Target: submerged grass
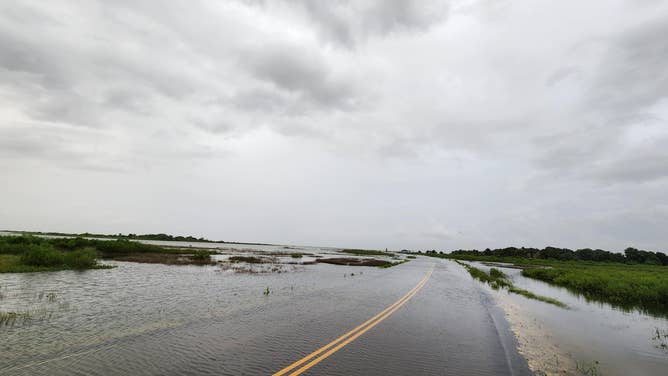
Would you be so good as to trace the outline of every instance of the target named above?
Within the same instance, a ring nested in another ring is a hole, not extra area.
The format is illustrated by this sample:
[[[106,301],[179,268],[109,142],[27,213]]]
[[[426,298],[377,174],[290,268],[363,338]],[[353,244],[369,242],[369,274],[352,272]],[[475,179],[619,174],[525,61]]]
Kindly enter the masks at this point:
[[[526,290],[514,287],[510,287],[507,291],[524,296],[530,299],[538,300],[547,303],[555,305],[564,308],[569,308],[566,304],[558,300],[549,297],[538,295]]]
[[[555,299],[535,294],[529,291],[515,287],[513,284],[501,270],[494,268],[490,269],[489,273],[457,260],[455,261],[464,267],[474,279],[476,279],[489,285],[494,289],[505,289],[510,292],[521,295],[527,298],[537,300],[563,308],[569,308],[566,304]]]

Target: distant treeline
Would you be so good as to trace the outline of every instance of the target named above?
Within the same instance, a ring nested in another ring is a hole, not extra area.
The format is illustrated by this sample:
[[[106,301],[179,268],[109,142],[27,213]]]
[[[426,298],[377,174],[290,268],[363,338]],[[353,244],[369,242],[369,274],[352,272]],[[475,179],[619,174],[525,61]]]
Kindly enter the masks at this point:
[[[44,232],[20,231],[7,231],[12,233],[28,235],[45,236],[79,237],[88,238],[120,239],[137,240],[175,241],[188,242],[198,242],[219,243],[240,244],[269,245],[271,244],[259,243],[254,243],[232,242],[220,240],[216,241],[207,239],[202,237],[186,236],[176,236],[162,233],[152,234],[136,234],[132,233],[124,234],[120,233],[114,234],[78,233]]]
[[[43,236],[52,236],[75,237],[100,238],[126,239],[147,240],[174,241],[203,242],[215,242],[202,237],[186,236],[175,236],[161,233],[157,234],[136,234],[130,233],[126,235],[121,233],[115,234],[111,234],[81,233],[77,234],[73,233],[49,232],[14,231],[9,231],[13,233]]]
[[[640,250],[633,248],[628,248],[622,253],[611,252],[606,250],[585,248],[585,249],[572,250],[567,248],[547,247],[543,249],[520,247],[506,247],[508,248],[477,250],[457,250],[450,253],[453,256],[480,256],[512,258],[539,259],[550,259],[564,261],[582,261],[611,262],[635,264],[668,265],[668,256],[661,252],[655,252]],[[436,251],[427,251],[427,253],[436,253]]]

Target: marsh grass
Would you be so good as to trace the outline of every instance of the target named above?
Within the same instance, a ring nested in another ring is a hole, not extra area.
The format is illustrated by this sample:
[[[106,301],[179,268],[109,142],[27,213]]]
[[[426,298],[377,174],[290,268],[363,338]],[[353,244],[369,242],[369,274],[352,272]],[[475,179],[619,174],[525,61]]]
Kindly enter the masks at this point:
[[[584,265],[577,263],[563,263],[548,267],[523,268],[522,275],[566,288],[591,300],[606,302],[624,308],[638,308],[650,312],[662,313],[668,316],[668,270],[662,266],[611,264]]]
[[[497,257],[477,255],[426,255],[429,256],[471,261],[512,263],[514,267],[522,269],[523,276],[565,288],[575,294],[583,297],[588,301],[593,301],[607,303],[625,311],[637,310],[644,313],[668,318],[668,270],[667,266],[586,261],[566,261],[539,259],[530,259],[515,257]]]
[[[655,347],[662,350],[666,352],[668,352],[668,329],[661,329],[657,327],[655,327],[655,331],[651,339],[655,342]]]
[[[508,291],[517,294],[524,296],[530,299],[538,300],[540,301],[558,306],[562,308],[569,308],[566,304],[558,300],[548,297],[535,294],[527,290],[514,287],[508,287]]]
[[[129,261],[175,265],[207,265],[212,264],[211,257],[217,251],[176,247],[167,247],[141,243],[125,239],[109,240],[78,238],[44,238],[27,235],[21,236],[0,236],[0,272],[30,272],[68,270],[99,269],[113,267],[98,264],[98,257],[120,261]]]
[[[394,266],[400,264],[400,262],[395,263],[388,261],[375,259],[361,258],[321,258],[316,260],[317,262],[337,265],[356,266],[367,266],[385,268]]]
[[[256,264],[268,263],[272,261],[261,257],[251,256],[232,256],[227,259],[231,262],[242,262]]]
[[[34,309],[17,311],[0,311],[0,327],[5,326],[13,326],[16,324],[26,324],[32,321],[41,320],[47,320],[51,318],[53,314],[53,310],[48,309],[44,307]]]
[[[380,255],[390,256],[391,254],[390,253],[376,250],[351,249],[344,249],[340,252],[356,255],[365,255],[369,256]]]
[[[198,251],[194,251],[190,257],[193,261],[201,263],[207,263],[211,262],[211,255],[208,251],[196,250]]]
[[[465,268],[473,278],[488,284],[492,288],[496,290],[501,289],[505,289],[510,292],[516,294],[521,295],[527,298],[536,300],[557,306],[563,308],[569,308],[566,304],[555,299],[535,294],[529,291],[515,287],[513,284],[501,270],[491,267],[489,273],[460,261],[456,260],[457,263]]]

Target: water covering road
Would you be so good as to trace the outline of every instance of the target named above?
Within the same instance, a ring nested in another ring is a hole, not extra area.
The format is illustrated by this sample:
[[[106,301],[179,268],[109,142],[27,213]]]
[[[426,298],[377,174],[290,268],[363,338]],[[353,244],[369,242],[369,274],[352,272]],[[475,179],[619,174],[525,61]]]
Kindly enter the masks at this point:
[[[222,272],[216,267],[173,266],[119,263],[116,269],[79,272],[67,271],[52,273],[11,274],[0,276],[0,284],[5,292],[0,308],[37,301],[39,294],[55,292],[57,299],[44,305],[54,306],[50,318],[0,329],[0,375],[254,375],[275,373],[340,336],[388,307],[416,286],[429,271],[434,270],[423,288],[391,315],[308,370],[303,374],[344,375],[529,375],[526,364],[516,351],[514,340],[500,310],[487,292],[460,267],[447,260],[419,258],[410,262],[387,269],[325,265],[306,265],[288,273],[245,274]],[[263,294],[266,287],[271,288],[268,297]]]

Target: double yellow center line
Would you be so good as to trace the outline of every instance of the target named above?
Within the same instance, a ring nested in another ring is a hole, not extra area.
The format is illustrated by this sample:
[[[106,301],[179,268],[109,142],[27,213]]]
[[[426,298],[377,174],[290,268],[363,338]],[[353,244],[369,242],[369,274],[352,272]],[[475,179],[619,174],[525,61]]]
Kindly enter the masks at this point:
[[[275,373],[274,376],[281,376],[289,373],[289,376],[298,375],[306,371],[331,355],[369,330],[384,320],[401,307],[425,286],[433,271],[433,266],[416,286],[394,303],[386,308],[382,311],[338,338],[301,359]]]

